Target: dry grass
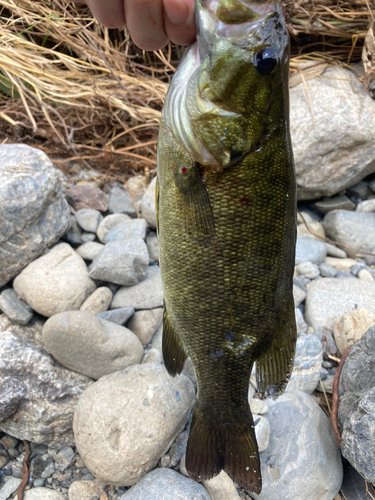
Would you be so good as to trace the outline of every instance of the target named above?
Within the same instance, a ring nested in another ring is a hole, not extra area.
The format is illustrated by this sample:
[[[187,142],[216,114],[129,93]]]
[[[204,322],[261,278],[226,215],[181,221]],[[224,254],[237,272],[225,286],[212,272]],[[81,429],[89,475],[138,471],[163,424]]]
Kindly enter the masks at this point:
[[[126,30],[109,30],[102,27],[94,20],[86,7],[67,3],[63,0],[0,0],[0,142],[23,142],[39,147],[58,160],[61,167],[69,172],[74,158],[88,168],[92,166],[105,170],[107,179],[125,180],[130,172],[154,170],[156,163],[156,143],[159,119],[165,92],[182,52],[180,47],[169,47],[156,53],[143,53],[132,44]],[[338,0],[286,0],[284,7],[293,44],[292,72],[296,74],[293,81],[321,73],[326,65],[341,64],[360,58],[363,42],[371,20],[369,0],[344,1]]]

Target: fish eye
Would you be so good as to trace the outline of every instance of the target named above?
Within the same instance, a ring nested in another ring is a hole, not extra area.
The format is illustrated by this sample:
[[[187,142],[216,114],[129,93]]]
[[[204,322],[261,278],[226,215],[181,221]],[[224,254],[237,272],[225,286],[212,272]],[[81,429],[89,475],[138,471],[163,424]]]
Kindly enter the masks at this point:
[[[260,50],[256,54],[256,65],[258,72],[262,75],[270,75],[275,68],[277,64],[277,60],[275,52],[271,47]]]

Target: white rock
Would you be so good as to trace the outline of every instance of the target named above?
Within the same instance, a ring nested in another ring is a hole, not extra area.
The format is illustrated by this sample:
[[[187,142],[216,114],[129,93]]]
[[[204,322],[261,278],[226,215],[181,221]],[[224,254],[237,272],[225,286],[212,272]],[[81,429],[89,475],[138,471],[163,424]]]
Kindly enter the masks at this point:
[[[372,273],[366,269],[363,269],[359,271],[358,276],[359,279],[369,281],[374,281],[374,279]]]
[[[308,393],[312,393],[318,385],[323,357],[323,353],[321,341],[314,335],[305,335],[297,338],[295,359],[292,374],[286,389],[288,391],[300,390]]]
[[[24,500],[65,500],[63,493],[50,488],[40,487],[36,487],[38,488],[33,488],[25,491],[24,496]],[[15,498],[15,500],[18,500],[18,494]]]
[[[18,478],[12,477],[1,487],[0,492],[0,500],[6,500],[10,498],[12,494],[16,491],[20,484],[22,480]]]
[[[76,212],[75,216],[77,221],[79,225],[84,231],[94,233],[96,232],[99,224],[103,219],[102,214],[98,210],[92,209],[81,209]]]
[[[324,262],[335,268],[339,271],[344,272],[350,272],[351,267],[359,263],[354,259],[348,258],[342,258],[326,257]]]
[[[76,251],[83,259],[91,261],[98,255],[99,255],[104,248],[104,245],[100,243],[96,242],[87,242],[77,247]]]
[[[142,360],[142,363],[156,363],[158,364],[162,362],[162,355],[160,351],[154,348],[151,348],[144,356]]]
[[[208,492],[211,500],[240,500],[237,490],[232,480],[226,473],[223,469],[219,474],[211,479],[202,481],[203,485]]]
[[[306,296],[306,292],[303,290],[298,286],[294,284],[293,285],[293,293],[295,308],[296,308],[305,300]]]
[[[307,330],[307,325],[305,321],[302,313],[300,309],[298,308],[295,309],[295,314],[297,331],[297,335],[300,336],[305,335]]]
[[[262,452],[266,450],[269,444],[270,434],[271,430],[270,425],[268,421],[265,417],[259,416],[256,414],[253,415],[254,423],[257,422],[255,426],[255,432],[256,438],[258,445],[259,452]]]
[[[129,216],[125,214],[112,214],[105,217],[100,223],[96,232],[98,238],[103,244],[107,234],[115,227],[126,221],[132,220]]]
[[[153,336],[161,325],[163,318],[163,308],[156,308],[147,310],[137,311],[131,318],[128,323],[127,327],[139,338],[143,345],[147,344],[151,341]]]
[[[107,287],[99,287],[87,298],[85,302],[81,305],[80,310],[91,313],[95,315],[108,310],[113,297],[112,291]]]
[[[263,400],[257,399],[250,399],[249,401],[250,409],[252,413],[253,414],[262,415],[268,412],[269,408],[267,402]]]
[[[133,307],[137,310],[152,309],[163,306],[163,295],[160,272],[160,268],[154,264],[153,266],[149,266],[144,280],[136,285],[129,287],[121,287],[115,295],[111,304],[111,309],[129,307]]]
[[[142,217],[147,220],[148,223],[151,227],[156,228],[156,215],[155,200],[155,196],[156,176],[151,182],[142,198],[140,207],[141,209]]]
[[[99,498],[103,491],[103,487],[96,481],[87,481],[74,481],[70,486],[68,492],[68,500],[92,500],[93,497]]]
[[[356,207],[356,211],[361,212],[375,212],[375,197],[374,199],[366,200],[359,203],[358,204]]]
[[[327,251],[327,255],[330,256],[343,259],[347,258],[347,253],[341,248],[337,247],[337,246],[330,243],[326,243]]]
[[[320,273],[318,266],[312,262],[308,261],[307,261],[297,264],[296,268],[297,272],[299,275],[303,275],[310,279],[315,279]]]
[[[357,309],[346,313],[335,320],[333,329],[335,342],[342,355],[348,346],[353,344],[360,339],[375,322],[375,313],[365,309]]]

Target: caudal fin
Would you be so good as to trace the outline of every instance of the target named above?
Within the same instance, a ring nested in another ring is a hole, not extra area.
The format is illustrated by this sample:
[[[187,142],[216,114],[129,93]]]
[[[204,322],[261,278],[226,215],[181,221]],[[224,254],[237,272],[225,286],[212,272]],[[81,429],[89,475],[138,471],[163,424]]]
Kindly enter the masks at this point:
[[[186,455],[186,468],[191,478],[195,480],[210,479],[224,470],[238,485],[249,491],[260,493],[262,486],[258,450],[254,429],[250,416],[248,425],[239,423],[222,425],[216,424],[209,420],[196,406],[193,415]]]

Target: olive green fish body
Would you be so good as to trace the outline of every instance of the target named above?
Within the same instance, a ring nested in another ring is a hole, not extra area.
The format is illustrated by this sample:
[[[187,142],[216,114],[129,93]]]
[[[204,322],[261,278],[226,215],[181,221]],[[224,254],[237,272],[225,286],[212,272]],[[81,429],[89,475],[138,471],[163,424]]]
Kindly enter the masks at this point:
[[[279,8],[266,13],[246,12],[250,2],[242,2],[245,12],[237,14],[229,9],[232,0],[208,1],[212,13],[203,2],[197,2],[199,32],[198,45],[190,48],[168,93],[161,123],[158,148],[158,192],[157,197],[160,258],[165,303],[163,337],[163,354],[167,369],[173,375],[181,371],[187,356],[191,357],[197,378],[198,392],[187,450],[186,468],[194,479],[210,478],[224,469],[239,485],[259,493],[261,484],[258,452],[247,394],[252,367],[255,361],[260,395],[276,395],[284,389],[292,369],[296,336],[292,290],[295,237],[295,182],[288,124],[288,94],[287,37]],[[240,31],[218,36],[222,22],[217,22],[214,32],[204,32],[215,22],[216,8],[224,20],[233,22],[244,16],[249,28],[245,41]],[[269,75],[258,71],[256,64],[258,51],[270,48],[278,63]],[[255,21],[255,33],[249,30]]]

